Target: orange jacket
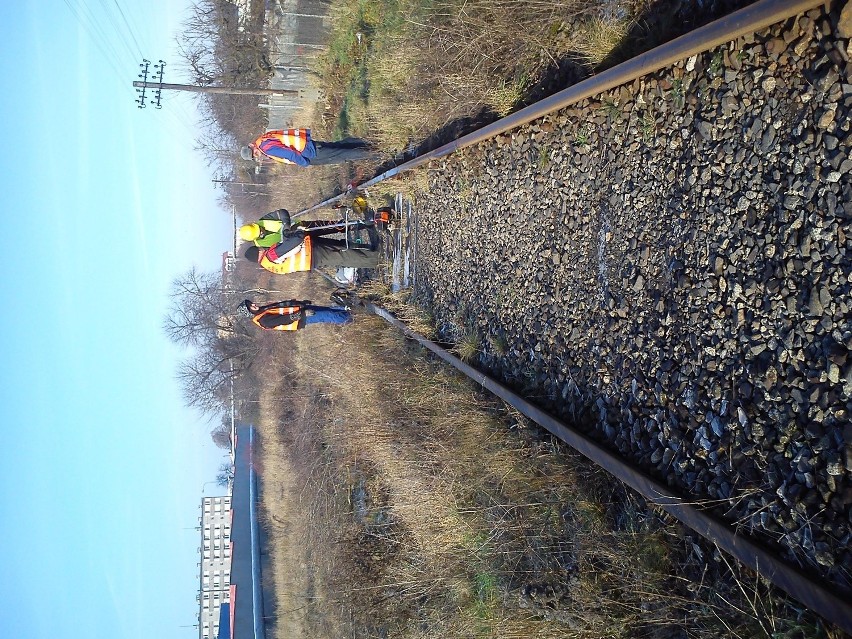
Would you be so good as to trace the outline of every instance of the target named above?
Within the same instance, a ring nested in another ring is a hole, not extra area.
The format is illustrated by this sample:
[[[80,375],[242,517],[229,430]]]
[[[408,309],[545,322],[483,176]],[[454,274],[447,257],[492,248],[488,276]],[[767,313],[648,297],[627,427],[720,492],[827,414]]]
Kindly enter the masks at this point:
[[[251,318],[253,323],[264,330],[290,331],[297,330],[303,326],[305,322],[304,312],[301,305],[285,306],[268,305],[262,308]],[[293,303],[289,301],[282,303],[287,304]]]
[[[271,247],[262,253],[259,263],[264,269],[276,274],[286,274],[311,270],[312,244],[310,235],[306,235],[301,243],[284,255],[279,256],[274,252],[275,247]]]
[[[291,164],[308,165],[310,160],[315,156],[315,148],[311,140],[309,129],[290,129],[269,131],[257,138],[253,143],[256,148],[269,158],[277,162]]]

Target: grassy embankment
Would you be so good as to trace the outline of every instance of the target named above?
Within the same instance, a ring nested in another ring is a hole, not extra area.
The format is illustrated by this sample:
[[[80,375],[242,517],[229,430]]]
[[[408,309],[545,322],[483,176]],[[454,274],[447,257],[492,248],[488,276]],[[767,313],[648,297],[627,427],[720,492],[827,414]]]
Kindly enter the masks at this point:
[[[615,3],[604,9],[600,4],[583,0],[564,2],[503,2],[488,0],[426,2],[415,0],[349,0],[334,5],[334,37],[320,64],[319,72],[328,101],[323,117],[336,136],[351,133],[373,138],[385,149],[401,149],[428,136],[458,118],[476,117],[484,112],[500,117],[514,110],[545,71],[567,56],[590,68],[602,60],[615,47],[628,28],[629,19],[614,17],[626,3]]]

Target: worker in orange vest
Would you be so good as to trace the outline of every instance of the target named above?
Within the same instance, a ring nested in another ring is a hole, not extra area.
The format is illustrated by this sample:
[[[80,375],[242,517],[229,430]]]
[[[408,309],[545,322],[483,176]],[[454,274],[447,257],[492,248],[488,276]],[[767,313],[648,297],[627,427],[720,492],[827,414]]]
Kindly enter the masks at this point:
[[[368,248],[349,248],[344,240],[337,240],[324,237],[329,231],[293,228],[285,232],[281,242],[267,248],[251,246],[243,253],[247,260],[259,263],[261,267],[275,274],[285,274],[308,271],[318,268],[376,268],[379,262],[378,235],[373,235],[373,241]]]
[[[264,157],[279,163],[294,164],[305,167],[312,165],[335,164],[360,160],[378,160],[382,155],[366,140],[351,137],[335,142],[324,142],[312,139],[310,129],[298,128],[297,129],[275,130],[266,132],[247,146],[241,148],[241,157],[245,160],[258,160]]]
[[[254,324],[264,330],[291,331],[300,329],[307,325],[323,323],[341,325],[351,323],[352,319],[351,308],[339,306],[330,307],[313,305],[310,300],[285,300],[264,305],[260,305],[246,298],[238,307],[240,314],[250,318]]]

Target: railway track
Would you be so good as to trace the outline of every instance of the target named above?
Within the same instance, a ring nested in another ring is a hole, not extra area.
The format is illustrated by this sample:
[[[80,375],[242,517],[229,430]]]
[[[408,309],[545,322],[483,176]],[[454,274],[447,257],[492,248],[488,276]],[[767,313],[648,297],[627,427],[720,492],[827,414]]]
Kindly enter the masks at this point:
[[[827,619],[852,633],[852,401],[852,285],[852,160],[849,156],[852,99],[847,26],[840,23],[840,6],[762,1],[374,178],[361,187],[422,167],[429,171],[429,190],[416,198],[415,295],[434,312],[446,340],[477,334],[481,351],[473,369],[436,346],[435,352]]]

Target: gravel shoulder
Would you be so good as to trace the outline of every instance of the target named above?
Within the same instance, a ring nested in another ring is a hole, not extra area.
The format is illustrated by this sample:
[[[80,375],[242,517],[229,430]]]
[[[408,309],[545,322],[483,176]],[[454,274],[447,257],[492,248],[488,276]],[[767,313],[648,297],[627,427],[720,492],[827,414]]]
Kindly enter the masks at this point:
[[[784,549],[792,561],[816,571],[842,589],[852,589],[852,357],[852,258],[852,160],[849,156],[852,91],[849,41],[839,32],[837,8],[829,16],[817,10],[761,34],[738,41],[430,165],[429,191],[416,199],[417,239],[413,270],[417,300],[432,310],[444,338],[454,341],[474,331],[481,341],[477,364],[698,500],[709,500],[742,529]]]

